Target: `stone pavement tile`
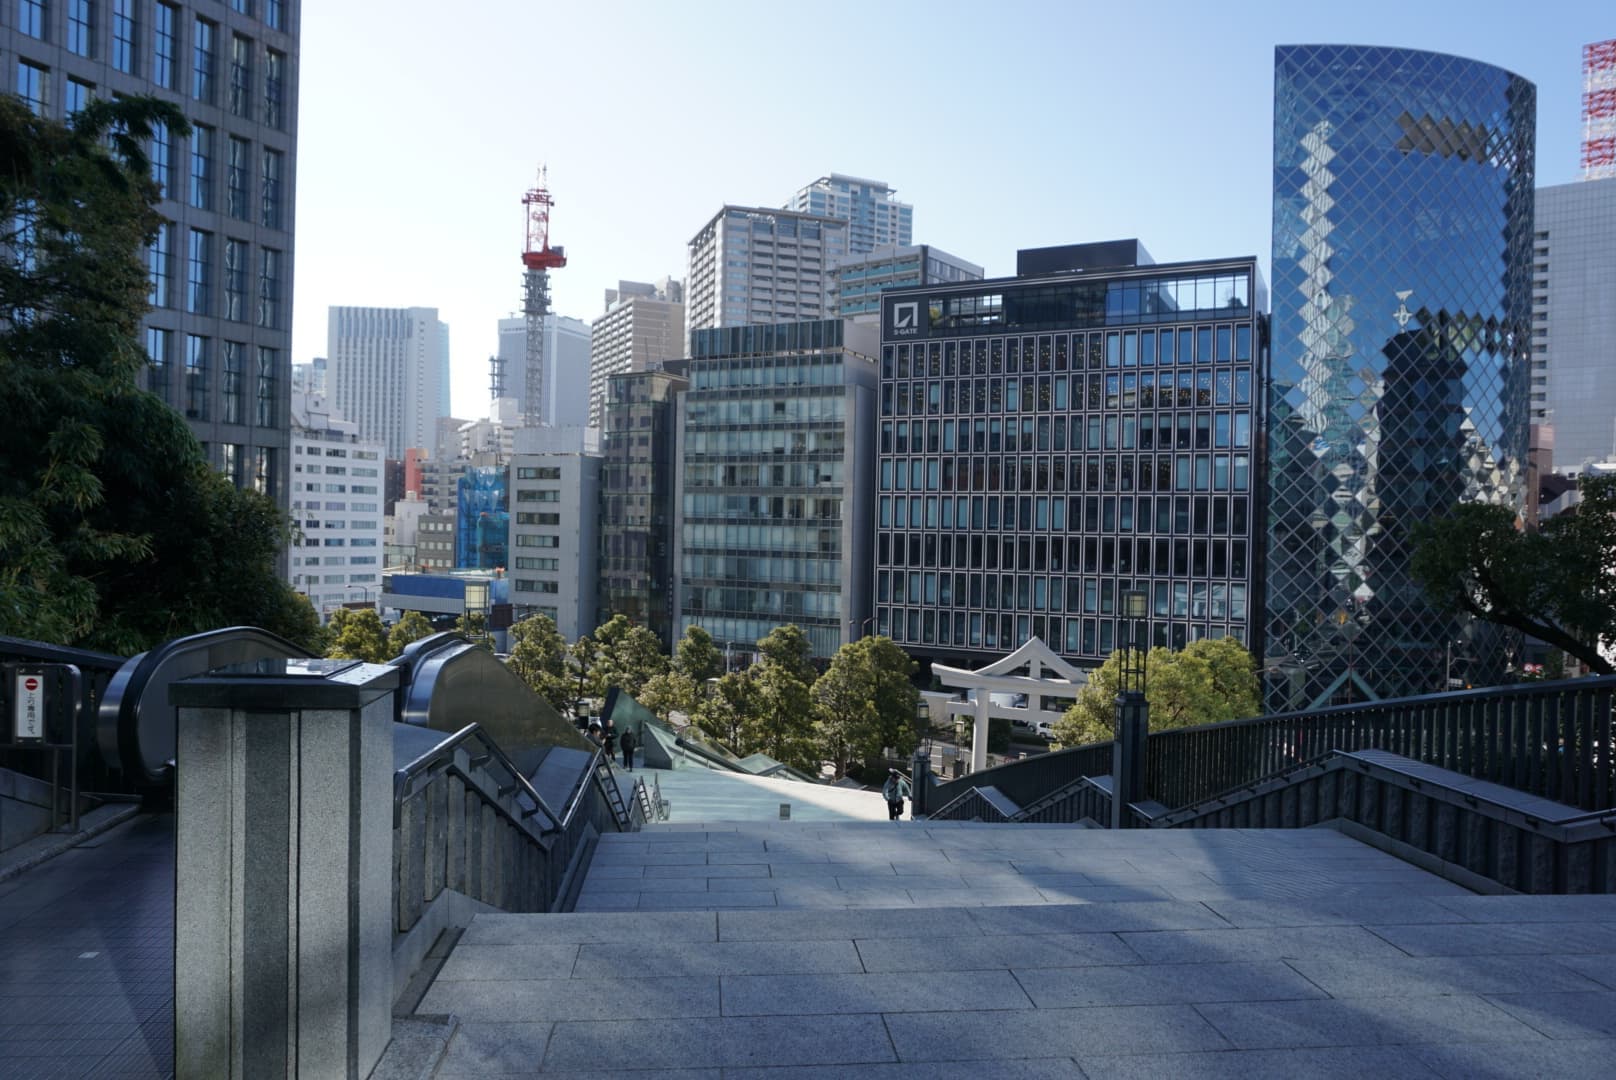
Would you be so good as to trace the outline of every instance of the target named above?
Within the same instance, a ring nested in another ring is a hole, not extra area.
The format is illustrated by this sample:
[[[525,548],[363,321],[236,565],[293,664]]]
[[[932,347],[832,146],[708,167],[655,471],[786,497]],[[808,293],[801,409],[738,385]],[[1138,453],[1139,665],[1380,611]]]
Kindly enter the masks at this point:
[[[889,862],[804,861],[788,862],[771,862],[767,864],[774,878],[832,878],[845,874],[850,876],[891,878],[895,874]]]
[[[1332,957],[1290,960],[1290,965],[1330,995],[1339,998],[1465,994],[1506,994],[1530,987],[1534,993],[1561,991],[1602,991],[1608,988],[1566,967],[1536,956],[1385,957],[1361,958]]]
[[[462,1022],[451,1040],[434,1076],[443,1078],[535,1075],[542,1060],[553,1025],[547,1022],[505,1023]]]
[[[726,975],[721,979],[724,1016],[762,1015],[796,1015],[1002,1009],[1031,1009],[1033,1004],[1009,970],[989,971],[930,971],[922,981],[905,974],[771,975]]]
[[[1257,927],[1391,924],[1410,925],[1468,922],[1467,918],[1438,901],[1416,897],[1404,900],[1333,896],[1307,900],[1207,900],[1205,905],[1230,924],[1239,927]]]
[[[1526,1077],[1547,1080],[1609,1080],[1616,1067],[1616,1040],[1585,1039],[1542,1042],[1471,1045],[1414,1046],[1406,1048],[1410,1054],[1444,1078],[1471,1080],[1521,1080]]]
[[[1420,1061],[1414,1049],[1399,1047],[1347,1047],[1300,1050],[1245,1050],[1182,1054],[1151,1054],[1078,1057],[1078,1062],[1089,1080],[1159,1080],[1168,1076],[1177,1080],[1295,1080],[1301,1076],[1311,1080],[1361,1080],[1366,1077],[1392,1077],[1409,1080],[1433,1080],[1439,1075]]]
[[[591,876],[585,879],[579,895],[619,892],[645,892],[708,891],[708,880],[746,880],[753,889],[757,887],[754,879],[661,878],[650,880],[639,877],[614,877],[598,878]]]
[[[1053,872],[1042,867],[1035,871],[1023,871],[1019,879],[1024,883],[1039,888],[1067,888],[1092,886],[1098,883],[1096,878],[1086,874],[1071,872]]]
[[[1044,1054],[1139,1053],[1224,1049],[1229,1043],[1190,1006],[1140,1006],[1136,1007],[930,1013],[889,1013],[884,1017],[900,1059],[908,1061],[959,1061],[1023,1057],[1031,1047]]]
[[[794,863],[822,864],[830,860],[824,853],[792,852],[779,852],[760,848],[742,848],[715,850],[708,853],[707,862],[713,865]]]
[[[684,888],[667,891],[684,893],[705,891],[709,893],[750,892],[771,891],[777,887],[777,883],[770,879],[764,879],[749,877],[715,877],[704,879],[662,879],[669,883],[683,883],[688,880],[705,881],[705,890]],[[662,881],[654,883],[660,885]]]
[[[541,945],[457,945],[435,978],[439,981],[536,979],[566,978],[572,975],[579,948],[578,944],[558,943]]]
[[[572,913],[551,913],[543,915],[494,913],[476,915],[460,940],[460,944],[474,945],[614,942],[626,939],[659,941],[717,941],[717,918],[713,913],[664,912],[646,914],[623,920],[603,920],[595,916]]]
[[[1177,899],[1169,889],[1154,885],[1096,885],[1085,886],[1040,887],[1038,891],[1047,900],[1054,903],[1091,904],[1103,904],[1125,902],[1171,901]]]
[[[636,864],[608,865],[597,862],[592,862],[586,874],[586,881],[604,878],[628,878],[637,880],[643,877],[643,867]]]
[[[1363,928],[1352,926],[1322,926],[1121,933],[1120,938],[1149,963],[1205,963],[1265,959],[1280,960],[1303,957],[1402,957],[1406,954]]]
[[[740,974],[853,973],[863,972],[862,963],[851,939],[833,942],[781,941],[725,941],[709,943],[588,944],[581,949],[576,970],[590,976],[632,978],[636,976],[674,976]]]
[[[1475,996],[1427,996],[1204,1004],[1194,1007],[1236,1046],[1242,1049],[1358,1045],[1388,1045],[1424,1042],[1541,1041],[1542,1036],[1495,1005]]]
[[[1163,964],[1069,968],[1041,968],[1015,969],[1015,975],[1039,1009],[1108,1006],[1190,1004],[1208,1002],[1293,1000],[1325,997],[1321,990],[1279,961],[1266,961],[1257,963]]]
[[[970,935],[957,937],[862,939],[855,941],[866,972],[922,972],[1049,968],[1075,968],[1096,965],[1137,964],[1140,958],[1114,934],[1096,934],[1064,934],[1018,937]]]
[[[772,890],[759,889],[742,891],[675,892],[663,893],[641,892],[639,911],[714,911],[726,908],[772,908],[777,906],[777,898]]]
[[[916,903],[934,907],[941,907],[988,905],[1021,905],[1045,903],[1046,899],[1037,889],[1029,886],[1020,887],[952,888],[932,888],[922,886],[908,890]]]
[[[1554,923],[1535,924],[1478,924],[1435,926],[1398,926],[1371,924],[1368,928],[1411,955],[1434,956],[1486,955],[1491,954],[1567,955],[1616,952],[1616,928],[1602,925]]]
[[[770,882],[780,902],[811,906],[816,903],[832,907],[853,905],[866,906],[910,906],[912,902],[909,891],[899,886],[846,888],[839,887],[835,882],[823,882],[788,879]]]
[[[630,865],[650,867],[655,866],[678,866],[707,865],[708,857],[706,851],[668,853],[662,852],[652,853],[641,850],[608,848],[597,850],[591,858],[591,866],[598,865],[605,866]]]
[[[832,1065],[894,1061],[895,1056],[880,1015],[817,1016],[810,1022],[791,1016],[696,1019],[649,1029],[643,1022],[621,1021],[558,1023],[542,1059],[546,1073],[567,1069],[656,1069],[790,1065]]]
[[[1454,897],[1443,897],[1436,902],[1474,922],[1483,923],[1507,922],[1522,923],[1581,922],[1616,923],[1616,895],[1538,895],[1494,896],[1467,895]]]
[[[718,936],[720,941],[844,941],[892,938],[920,938],[944,943],[954,938],[979,936],[981,931],[965,909],[931,909],[892,908],[866,911],[798,911],[775,913],[745,912],[724,912],[718,914]]]
[[[579,913],[598,912],[614,912],[637,911],[639,907],[640,892],[624,892],[581,894],[574,903],[572,910]]]
[[[644,876],[648,881],[682,877],[769,877],[769,866],[761,863],[709,865],[704,863],[688,865],[649,865],[644,868]]]
[[[1229,925],[1203,904],[1183,902],[1144,902],[1128,904],[1108,903],[1064,904],[1028,907],[971,908],[970,915],[982,933],[992,935],[1035,935],[1039,934],[1225,928]]]
[[[104,1058],[100,1055],[62,1054],[50,1057],[8,1058],[0,1057],[0,1070],[8,1080],[75,1080],[88,1076]]]
[[[935,875],[902,875],[873,873],[869,874],[839,874],[830,879],[838,888],[849,889],[896,886],[907,889],[965,889],[968,885],[967,880],[958,875],[941,874]],[[1007,880],[1019,882],[1020,878],[1011,878]]]
[[[1553,958],[1553,963],[1569,969],[1602,985],[1603,988],[1616,990],[1616,955],[1606,954],[1591,954],[1576,956],[1559,956]]]
[[[626,1019],[715,1016],[720,1012],[719,981],[714,977],[651,977],[647,977],[435,982],[416,1010],[422,1015],[451,1013],[465,1021],[492,1022],[544,1022],[612,1017]]]
[[[934,1062],[792,1067],[768,1069],[724,1069],[724,1080],[983,1080],[984,1072],[981,1063],[974,1062]],[[1025,1058],[995,1060],[992,1072],[993,1080],[1083,1080],[1084,1075],[1071,1058]]]
[[[1604,991],[1584,992],[1542,993],[1535,990],[1529,993],[1491,994],[1486,998],[1536,1030],[1554,1039],[1583,1039],[1616,1036],[1616,992]]]

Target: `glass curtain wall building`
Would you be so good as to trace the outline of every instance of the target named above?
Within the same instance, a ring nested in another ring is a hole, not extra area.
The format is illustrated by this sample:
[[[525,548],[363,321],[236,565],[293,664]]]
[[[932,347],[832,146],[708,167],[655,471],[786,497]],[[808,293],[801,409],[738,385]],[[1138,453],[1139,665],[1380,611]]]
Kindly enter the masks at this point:
[[[1467,500],[1522,506],[1528,434],[1535,120],[1535,87],[1509,71],[1463,58],[1403,49],[1317,45],[1276,49],[1274,149],[1273,374],[1269,412],[1270,507],[1265,539],[1267,704],[1274,710],[1433,691],[1445,686],[1448,655],[1460,657],[1454,674],[1485,682],[1499,673],[1513,642],[1505,634],[1434,611],[1409,575],[1413,526]]]
[[[1034,635],[1077,664],[1093,668],[1128,641],[1132,629],[1121,616],[1121,592],[1137,588],[1150,593],[1149,640],[1178,649],[1201,637],[1231,636],[1250,644],[1254,615],[1252,588],[1259,492],[1256,438],[1265,361],[1264,287],[1254,258],[1115,267],[1115,245],[1078,245],[1065,252],[1064,265],[1114,267],[886,292],[883,296],[874,632],[890,635],[915,656],[971,664],[1012,651]],[[1149,263],[1142,247],[1132,241],[1130,263]]]
[[[793,622],[805,632],[815,657],[829,659],[844,642],[862,635],[868,616],[869,565],[872,539],[870,463],[873,459],[877,329],[835,319],[697,331],[679,417],[676,499],[676,637],[692,625],[702,626],[718,642],[745,653],[777,626]]]

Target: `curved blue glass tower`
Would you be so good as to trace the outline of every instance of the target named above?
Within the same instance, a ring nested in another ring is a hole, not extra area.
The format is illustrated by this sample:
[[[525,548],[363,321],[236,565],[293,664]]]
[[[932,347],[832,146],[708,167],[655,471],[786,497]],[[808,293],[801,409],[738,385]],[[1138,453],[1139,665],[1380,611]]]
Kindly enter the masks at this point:
[[[1270,481],[1265,550],[1267,694],[1271,710],[1435,691],[1451,676],[1484,683],[1499,671],[1513,643],[1504,633],[1434,612],[1408,574],[1412,526],[1464,500],[1522,505],[1528,422],[1536,87],[1508,71],[1467,59],[1405,49],[1317,45],[1276,48],[1271,386],[1266,447]]]

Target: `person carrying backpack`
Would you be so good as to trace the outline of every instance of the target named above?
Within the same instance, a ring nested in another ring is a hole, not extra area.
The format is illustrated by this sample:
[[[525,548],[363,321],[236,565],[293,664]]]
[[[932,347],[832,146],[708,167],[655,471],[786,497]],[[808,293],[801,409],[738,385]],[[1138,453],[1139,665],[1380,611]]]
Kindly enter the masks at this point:
[[[632,730],[626,728],[619,740],[623,755],[624,766],[629,771],[633,771],[633,760],[636,743]]]
[[[882,789],[882,793],[888,805],[889,819],[895,821],[900,819],[904,808],[904,800],[910,795],[910,785],[896,768],[891,768]]]

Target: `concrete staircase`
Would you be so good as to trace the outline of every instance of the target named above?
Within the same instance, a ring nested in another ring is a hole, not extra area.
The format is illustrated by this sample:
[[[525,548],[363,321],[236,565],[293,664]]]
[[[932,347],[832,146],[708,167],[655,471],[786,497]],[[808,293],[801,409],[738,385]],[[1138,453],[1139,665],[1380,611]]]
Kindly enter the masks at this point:
[[[428,1065],[404,1069],[392,1052],[377,1076],[655,1075],[696,1078],[1293,1076],[1608,1076],[1616,1041],[1616,897],[1479,896],[1331,830],[1106,831],[1063,826],[856,822],[664,824],[602,839],[574,913],[476,916],[394,1041],[430,1049]]]

